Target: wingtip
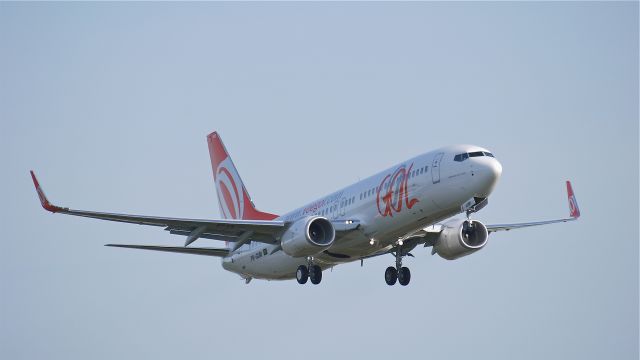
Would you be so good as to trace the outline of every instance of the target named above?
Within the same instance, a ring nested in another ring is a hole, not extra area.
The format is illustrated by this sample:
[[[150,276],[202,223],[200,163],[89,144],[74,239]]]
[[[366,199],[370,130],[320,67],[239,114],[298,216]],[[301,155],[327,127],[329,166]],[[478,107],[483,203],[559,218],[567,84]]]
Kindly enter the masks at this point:
[[[576,198],[573,190],[572,187],[571,181],[567,180],[566,183],[568,200],[570,213],[571,218],[578,219],[580,216],[580,212]]]
[[[33,170],[30,170],[30,174],[33,182],[37,189],[39,186],[38,181],[35,174]]]
[[[50,203],[41,187],[33,170],[29,170],[37,193],[42,207],[46,210],[50,212],[55,213],[63,210],[63,208],[53,205]]]

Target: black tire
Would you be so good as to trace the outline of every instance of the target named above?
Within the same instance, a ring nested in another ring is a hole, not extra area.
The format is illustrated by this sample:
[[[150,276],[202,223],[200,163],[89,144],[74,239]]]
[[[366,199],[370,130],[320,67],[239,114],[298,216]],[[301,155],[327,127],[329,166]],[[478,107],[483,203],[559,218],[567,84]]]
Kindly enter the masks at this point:
[[[296,279],[299,284],[305,284],[307,281],[309,277],[309,271],[306,265],[301,265],[297,268],[296,275]]]
[[[322,279],[322,272],[321,268],[317,265],[312,265],[309,272],[309,276],[311,281],[314,285],[316,285],[320,283]]]
[[[398,279],[398,274],[397,270],[393,267],[388,267],[385,272],[385,279],[386,283],[390,286],[394,285]]]
[[[402,267],[399,272],[398,275],[398,280],[400,284],[400,285],[405,286],[409,284],[411,278],[411,274],[409,268],[405,267]]]

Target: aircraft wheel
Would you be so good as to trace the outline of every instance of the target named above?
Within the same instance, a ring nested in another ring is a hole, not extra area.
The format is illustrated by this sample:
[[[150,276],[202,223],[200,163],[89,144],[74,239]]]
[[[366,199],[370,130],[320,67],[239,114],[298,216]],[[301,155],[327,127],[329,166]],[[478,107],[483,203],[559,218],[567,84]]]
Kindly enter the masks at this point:
[[[409,268],[405,267],[402,267],[398,273],[398,280],[400,284],[400,285],[405,286],[409,284],[411,278],[411,274]]]
[[[315,285],[319,284],[321,282],[322,278],[322,271],[319,265],[312,265],[310,268],[309,275],[311,282]]]
[[[398,279],[398,274],[397,270],[393,267],[388,267],[385,272],[385,280],[387,284],[391,286],[395,284]]]
[[[296,279],[299,284],[305,284],[307,281],[309,277],[309,271],[306,265],[301,265],[297,268],[296,275]]]

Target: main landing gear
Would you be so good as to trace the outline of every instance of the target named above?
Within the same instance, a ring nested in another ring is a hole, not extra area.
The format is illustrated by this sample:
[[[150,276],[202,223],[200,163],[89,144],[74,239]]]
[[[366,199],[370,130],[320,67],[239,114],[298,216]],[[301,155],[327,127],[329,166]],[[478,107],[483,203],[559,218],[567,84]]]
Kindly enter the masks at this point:
[[[297,268],[296,275],[296,279],[299,284],[305,284],[309,278],[312,284],[316,285],[320,283],[322,279],[322,269],[317,265],[313,264],[313,259],[309,257],[308,262],[308,266],[301,265]]]
[[[385,272],[385,280],[388,285],[392,286],[398,281],[400,285],[405,286],[409,284],[411,278],[411,274],[409,268],[402,266],[402,250],[400,246],[398,246],[395,253],[396,259],[396,267],[388,267]]]

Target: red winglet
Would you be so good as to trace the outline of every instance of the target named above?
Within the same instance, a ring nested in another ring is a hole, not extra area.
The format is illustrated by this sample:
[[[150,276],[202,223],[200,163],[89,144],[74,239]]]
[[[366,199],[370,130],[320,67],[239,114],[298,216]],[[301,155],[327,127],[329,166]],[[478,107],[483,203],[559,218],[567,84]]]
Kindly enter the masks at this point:
[[[64,209],[59,207],[51,204],[46,197],[33,171],[30,171],[32,179],[39,197],[42,207],[46,210],[55,213],[60,211]]]
[[[570,181],[566,181],[568,200],[569,204],[570,214],[571,217],[576,219],[580,217],[580,212]]]

